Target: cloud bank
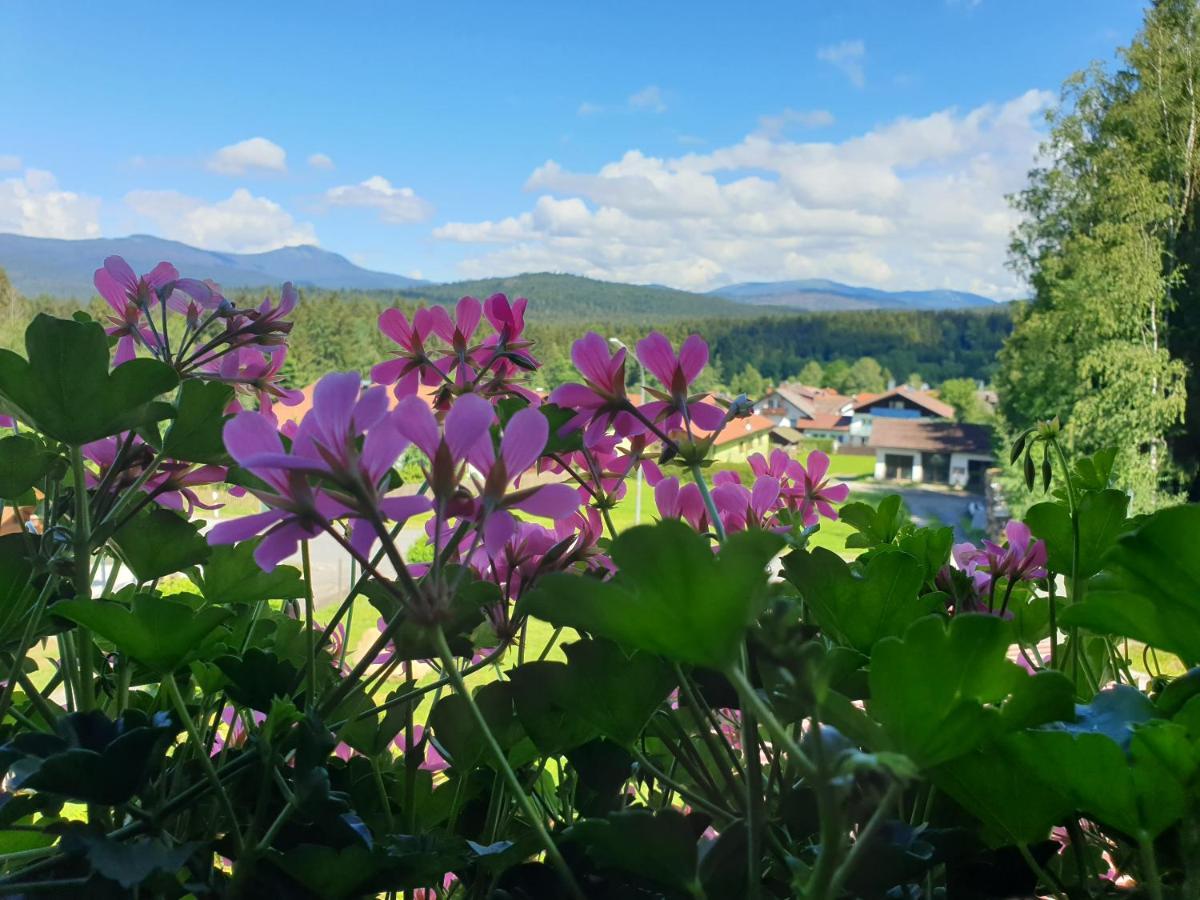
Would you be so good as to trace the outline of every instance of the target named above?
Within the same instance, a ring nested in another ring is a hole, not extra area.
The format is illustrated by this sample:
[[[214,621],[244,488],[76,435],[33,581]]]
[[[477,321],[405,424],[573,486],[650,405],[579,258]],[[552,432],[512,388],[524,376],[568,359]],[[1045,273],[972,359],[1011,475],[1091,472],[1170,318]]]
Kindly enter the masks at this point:
[[[497,220],[445,223],[433,231],[437,238],[484,248],[459,266],[466,277],[545,270],[574,272],[603,279],[666,284],[700,291],[734,281],[824,277],[881,287],[955,287],[1003,298],[1015,296],[1021,287],[1005,266],[1008,236],[1017,219],[1004,196],[1022,187],[1040,141],[1041,112],[1053,99],[1049,93],[1034,90],[1001,104],[987,104],[963,113],[949,109],[918,118],[901,118],[840,142],[787,141],[773,128],[760,129],[737,143],[708,152],[661,159],[632,150],[594,172],[572,172],[551,159],[535,170],[524,187],[538,196],[528,210]]]

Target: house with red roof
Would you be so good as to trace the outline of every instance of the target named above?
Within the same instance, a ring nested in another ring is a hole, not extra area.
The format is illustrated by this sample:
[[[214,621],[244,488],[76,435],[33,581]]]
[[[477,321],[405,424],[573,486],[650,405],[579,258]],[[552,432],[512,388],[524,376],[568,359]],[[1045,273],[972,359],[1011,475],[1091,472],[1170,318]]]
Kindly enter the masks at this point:
[[[991,448],[991,434],[986,426],[956,423],[942,419],[881,417],[873,421],[868,446],[875,450],[876,457],[874,479],[930,484],[939,484],[983,494],[986,484],[986,470],[996,463]]]

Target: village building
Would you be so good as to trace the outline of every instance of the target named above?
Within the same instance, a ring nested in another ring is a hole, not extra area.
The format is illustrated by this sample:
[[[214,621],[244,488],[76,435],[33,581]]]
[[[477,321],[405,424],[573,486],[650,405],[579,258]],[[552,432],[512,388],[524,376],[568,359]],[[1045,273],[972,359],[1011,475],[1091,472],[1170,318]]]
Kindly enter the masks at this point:
[[[917,418],[896,418],[880,417],[873,421],[868,446],[874,449],[876,457],[874,475],[877,480],[906,481],[916,483],[944,485],[983,494],[987,483],[987,471],[994,464],[989,429],[984,426]]]

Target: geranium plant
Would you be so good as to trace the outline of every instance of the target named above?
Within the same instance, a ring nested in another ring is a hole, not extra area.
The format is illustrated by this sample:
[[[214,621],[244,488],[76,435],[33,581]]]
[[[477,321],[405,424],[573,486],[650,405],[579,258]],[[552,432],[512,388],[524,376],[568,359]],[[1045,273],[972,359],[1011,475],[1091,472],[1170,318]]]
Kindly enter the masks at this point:
[[[626,352],[589,333],[572,350],[580,379],[541,397],[526,382],[539,363],[524,330],[527,302],[499,296],[380,318],[396,354],[318,381],[302,416],[280,415],[307,398],[279,383],[295,289],[245,311],[165,262],[141,277],[115,257],[96,272],[96,288],[115,311],[108,323],[40,316],[27,328],[25,356],[0,350],[0,408],[12,433],[0,440],[0,497],[18,526],[0,537],[0,754],[6,774],[0,804],[0,890],[6,894],[468,898],[1089,896],[1134,889],[1154,898],[1200,893],[1200,674],[1200,510],[1189,505],[1130,520],[1126,495],[1110,488],[1112,454],[1070,462],[1051,423],[1017,438],[1014,456],[1047,495],[996,541],[956,546],[951,527],[913,527],[897,497],[851,503],[824,454],[751,456],[746,477],[712,467],[713,436],[748,404],[725,405],[693,387],[709,356],[704,340],[645,336],[635,353],[656,382],[644,404],[626,392]],[[658,522],[617,532],[611,514],[639,469],[654,488]],[[344,557],[354,582],[342,598],[317,596],[315,548]],[[823,521],[840,517],[853,528],[848,558],[813,543]],[[202,496],[212,486],[259,501],[260,511],[232,517]]]

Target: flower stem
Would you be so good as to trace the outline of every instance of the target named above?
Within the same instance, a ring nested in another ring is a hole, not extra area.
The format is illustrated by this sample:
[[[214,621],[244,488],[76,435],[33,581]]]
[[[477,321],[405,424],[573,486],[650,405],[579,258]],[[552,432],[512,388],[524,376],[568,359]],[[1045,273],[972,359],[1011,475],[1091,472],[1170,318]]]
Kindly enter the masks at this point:
[[[559,872],[569,893],[577,900],[584,900],[584,895],[577,884],[571,871],[546,828],[543,816],[539,813],[522,787],[510,765],[505,753],[497,741],[458,670],[443,630],[439,626],[434,633],[437,648],[445,670],[449,675],[458,694],[463,698],[482,733],[495,761],[514,796],[539,838],[551,863]]]
[[[76,599],[91,600],[90,544],[91,536],[89,499],[82,450],[80,446],[73,446],[70,451],[75,500],[73,585]],[[95,706],[93,647],[90,631],[80,626],[77,631],[78,637],[78,661],[80,677],[80,709],[88,712]]]
[[[235,847],[240,856],[243,844],[242,836],[231,801],[210,758],[205,752],[196,727],[189,713],[172,673],[166,673],[161,682],[162,686],[184,725],[190,740],[198,750],[197,755],[206,777],[217,796],[223,811],[229,820]]]
[[[707,482],[699,465],[692,465],[691,470],[693,478],[699,489],[714,530],[719,542],[723,543],[726,538],[726,533],[718,511],[708,486]]]

